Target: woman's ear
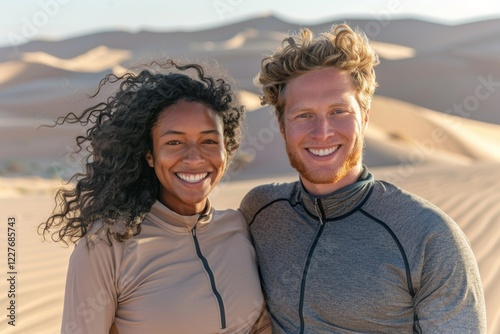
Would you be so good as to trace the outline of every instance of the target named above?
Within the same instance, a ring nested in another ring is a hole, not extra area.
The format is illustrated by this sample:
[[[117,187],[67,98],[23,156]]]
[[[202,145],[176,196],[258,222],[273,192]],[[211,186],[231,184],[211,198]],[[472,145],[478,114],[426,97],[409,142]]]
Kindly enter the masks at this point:
[[[225,148],[224,150],[224,156],[225,154],[224,161],[224,168],[222,174],[224,175],[226,172],[230,163],[228,160],[228,156],[229,156],[228,152]]]
[[[147,152],[145,157],[147,162],[150,167],[154,168],[154,158],[150,151]]]

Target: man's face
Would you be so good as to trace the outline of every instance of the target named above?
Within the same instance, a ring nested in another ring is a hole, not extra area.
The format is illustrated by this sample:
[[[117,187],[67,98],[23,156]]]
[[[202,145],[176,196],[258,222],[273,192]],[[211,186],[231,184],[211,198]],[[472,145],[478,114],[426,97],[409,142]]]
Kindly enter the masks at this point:
[[[291,80],[286,87],[283,123],[281,127],[291,165],[298,171],[305,187],[309,192],[317,195],[326,194],[355,182],[362,170],[362,154],[364,133],[368,120],[368,111],[363,114],[356,98],[356,93],[350,77],[347,72],[331,67],[311,71]]]

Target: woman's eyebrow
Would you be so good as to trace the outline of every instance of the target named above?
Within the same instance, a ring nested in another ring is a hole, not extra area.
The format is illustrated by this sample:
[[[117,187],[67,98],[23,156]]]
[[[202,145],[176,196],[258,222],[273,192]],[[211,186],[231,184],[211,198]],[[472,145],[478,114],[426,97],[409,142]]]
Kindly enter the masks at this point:
[[[168,135],[184,135],[185,133],[185,132],[174,130],[169,129],[162,133],[160,136],[161,137]],[[208,129],[210,130],[206,130],[199,132],[202,134],[210,134],[214,133],[220,135],[220,132],[216,129]]]

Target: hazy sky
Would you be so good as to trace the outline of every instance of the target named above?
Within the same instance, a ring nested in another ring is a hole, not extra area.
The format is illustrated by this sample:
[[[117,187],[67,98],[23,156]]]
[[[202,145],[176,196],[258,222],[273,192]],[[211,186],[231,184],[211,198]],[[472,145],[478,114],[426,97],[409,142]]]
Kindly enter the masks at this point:
[[[401,18],[419,18],[447,24],[454,24],[488,18],[500,18],[500,1],[494,0],[455,1],[449,0],[296,0],[180,0],[173,1],[141,0],[0,0],[0,46],[22,44],[33,39],[58,39],[105,30],[124,30],[131,31],[146,30],[161,31],[184,30],[196,30],[228,24],[245,19],[271,13],[284,20],[305,24],[313,22],[317,23],[333,19],[363,18],[385,20]]]

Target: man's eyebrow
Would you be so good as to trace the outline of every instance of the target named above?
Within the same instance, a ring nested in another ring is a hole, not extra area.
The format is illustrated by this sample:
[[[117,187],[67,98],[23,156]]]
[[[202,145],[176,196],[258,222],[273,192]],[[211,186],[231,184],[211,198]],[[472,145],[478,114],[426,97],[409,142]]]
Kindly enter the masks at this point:
[[[347,99],[345,100],[329,104],[327,107],[328,108],[335,108],[342,107],[344,108],[349,107],[349,102]],[[308,105],[299,105],[299,106],[291,110],[291,112],[300,112],[305,111],[314,110],[315,108]]]

